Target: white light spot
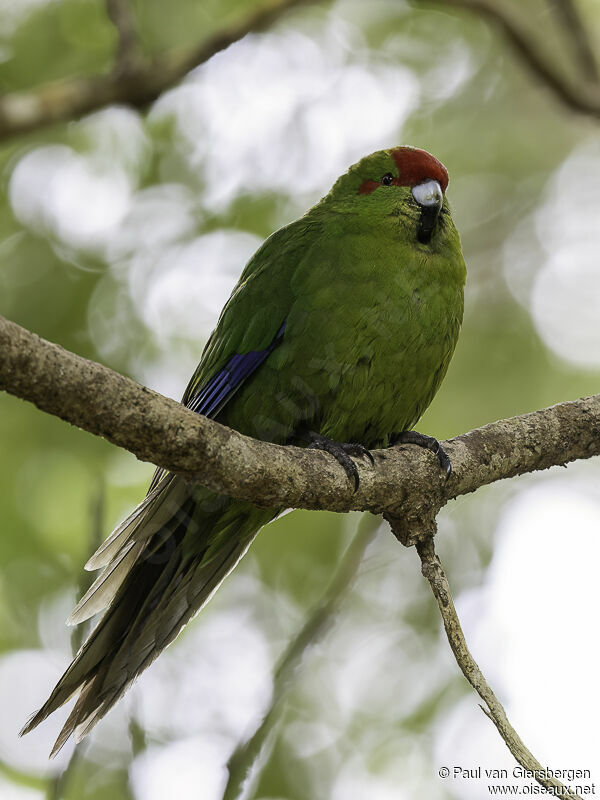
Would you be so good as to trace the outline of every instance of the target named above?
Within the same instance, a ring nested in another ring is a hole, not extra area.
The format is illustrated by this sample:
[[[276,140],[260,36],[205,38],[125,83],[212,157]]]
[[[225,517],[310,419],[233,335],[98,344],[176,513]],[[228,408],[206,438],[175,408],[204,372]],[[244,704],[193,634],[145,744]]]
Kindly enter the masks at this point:
[[[350,64],[345,42],[334,22],[312,37],[293,31],[249,36],[196,71],[184,85],[164,95],[151,112],[156,117],[173,114],[188,148],[191,165],[204,174],[208,188],[204,200],[208,208],[223,208],[243,191],[272,191],[298,195],[322,192],[354,161],[376,148],[396,144],[398,129],[418,102],[418,83],[413,73],[397,64],[392,66],[370,63],[355,56]],[[257,92],[255,87],[266,85],[270,90]]]
[[[138,800],[163,800],[167,797],[175,797],[179,800],[221,800],[227,777],[225,765],[231,747],[231,743],[218,736],[210,735],[185,739],[163,747],[151,746],[133,761],[130,771],[130,781],[134,796]]]
[[[581,367],[596,369],[600,368],[600,329],[599,320],[600,298],[600,229],[596,221],[600,218],[600,195],[597,188],[600,183],[600,142],[596,139],[578,146],[550,180],[546,198],[534,215],[523,222],[508,241],[505,253],[505,272],[509,286],[519,301],[529,305],[538,333],[549,348],[560,357]]]
[[[132,189],[129,178],[121,168],[110,168],[90,157],[85,157],[64,146],[50,146],[37,149],[25,155],[17,165],[11,177],[10,196],[15,213],[22,223],[37,230],[54,235],[65,244],[82,249],[92,249],[100,247],[115,231],[128,209]]]
[[[229,296],[245,263],[262,241],[257,237],[240,232],[219,230],[205,235],[188,243],[164,248],[156,260],[139,259],[130,276],[132,295],[147,325],[152,328],[159,341],[166,341],[171,336],[181,336],[197,341],[207,334],[218,318],[219,313]]]
[[[572,243],[569,250],[563,249],[550,258],[536,277],[531,298],[531,312],[538,331],[543,340],[553,351],[564,359],[585,368],[600,368],[600,278],[599,239],[597,243],[587,242]]]
[[[0,657],[0,733],[0,758],[8,765],[22,771],[40,775],[53,775],[59,773],[66,766],[74,745],[69,741],[55,759],[49,760],[50,750],[66,718],[67,712],[65,708],[54,714],[38,728],[22,738],[18,737],[18,726],[24,724],[34,711],[43,704],[60,675],[69,664],[66,655],[40,650],[18,650]]]
[[[47,796],[46,792],[23,786],[10,782],[0,775],[0,797],[4,800],[44,800]]]

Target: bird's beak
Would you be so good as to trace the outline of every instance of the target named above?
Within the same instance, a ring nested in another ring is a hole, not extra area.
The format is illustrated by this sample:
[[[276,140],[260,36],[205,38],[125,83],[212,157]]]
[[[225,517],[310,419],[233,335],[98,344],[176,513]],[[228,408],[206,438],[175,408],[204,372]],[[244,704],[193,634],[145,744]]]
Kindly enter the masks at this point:
[[[439,183],[432,179],[428,179],[413,187],[411,191],[414,198],[421,208],[421,213],[417,235],[419,242],[424,243],[429,243],[443,203],[443,193]]]

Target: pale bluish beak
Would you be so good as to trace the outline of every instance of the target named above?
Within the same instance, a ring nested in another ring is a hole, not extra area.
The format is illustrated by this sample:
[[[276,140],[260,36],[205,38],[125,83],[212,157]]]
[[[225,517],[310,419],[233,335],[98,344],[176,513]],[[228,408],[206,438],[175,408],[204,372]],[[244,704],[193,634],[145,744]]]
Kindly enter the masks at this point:
[[[411,188],[412,195],[421,208],[421,213],[417,235],[419,242],[427,244],[430,241],[443,203],[443,193],[439,183],[432,179],[428,179]]]
[[[443,200],[443,193],[439,183],[431,178],[411,188],[412,193],[414,198],[419,205],[426,207],[436,206],[441,207]]]

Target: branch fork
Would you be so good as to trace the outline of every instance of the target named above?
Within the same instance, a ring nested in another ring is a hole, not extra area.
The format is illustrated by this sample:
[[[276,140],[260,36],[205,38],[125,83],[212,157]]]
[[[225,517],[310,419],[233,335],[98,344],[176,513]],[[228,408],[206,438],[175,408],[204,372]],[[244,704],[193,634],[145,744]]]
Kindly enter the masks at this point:
[[[503,709],[468,650],[453,603],[446,575],[434,547],[437,513],[450,499],[498,480],[600,454],[600,395],[565,403],[484,426],[442,443],[453,464],[453,474],[446,480],[433,453],[407,444],[373,452],[376,468],[359,459],[356,463],[361,483],[356,493],[343,468],[327,453],[250,439],[194,412],[101,365],[71,353],[0,316],[0,389],[34,403],[37,407],[132,452],[137,457],[229,496],[269,507],[367,511],[384,516],[400,543],[417,548],[422,570],[436,598],[450,645],[462,672],[485,702],[485,709],[518,762],[536,775],[537,782],[563,796],[578,797],[553,778],[549,778],[510,725]],[[373,532],[365,529],[332,582],[323,604],[315,612],[315,625],[310,618],[284,660],[281,674],[287,676],[289,663],[296,663],[308,645],[325,629],[325,621],[356,572]],[[253,737],[234,758],[236,781],[245,773],[248,759],[263,746]],[[268,711],[267,722],[254,736],[265,736],[274,715]],[[287,679],[280,679],[277,704],[283,695]]]

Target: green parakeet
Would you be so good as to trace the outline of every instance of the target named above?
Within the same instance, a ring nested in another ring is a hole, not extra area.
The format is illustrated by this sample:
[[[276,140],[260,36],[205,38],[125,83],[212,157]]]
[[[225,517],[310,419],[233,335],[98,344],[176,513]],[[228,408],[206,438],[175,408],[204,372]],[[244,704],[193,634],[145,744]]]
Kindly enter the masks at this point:
[[[463,313],[463,290],[466,272],[459,240],[445,195],[449,177],[444,166],[425,150],[399,146],[366,156],[337,180],[330,192],[301,218],[271,235],[251,258],[223,310],[182,400],[185,405],[245,434],[268,441],[318,447],[332,453],[356,482],[358,473],[351,457],[404,440],[436,449],[436,441],[411,430],[441,385],[456,344]],[[78,739],[87,734],[205,603],[244,554],[260,528],[282,511],[255,507],[191,484],[158,468],[143,502],[121,523],[85,566],[104,570],[74,610],[69,622],[77,624],[107,609],[45,703],[22,730],[27,733],[79,691],[78,698],[53,749],[55,753],[73,732]],[[450,469],[444,452],[437,450],[441,465]]]

